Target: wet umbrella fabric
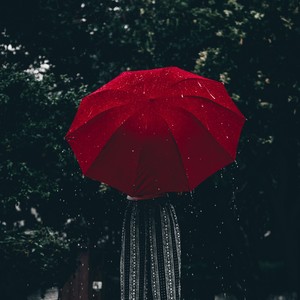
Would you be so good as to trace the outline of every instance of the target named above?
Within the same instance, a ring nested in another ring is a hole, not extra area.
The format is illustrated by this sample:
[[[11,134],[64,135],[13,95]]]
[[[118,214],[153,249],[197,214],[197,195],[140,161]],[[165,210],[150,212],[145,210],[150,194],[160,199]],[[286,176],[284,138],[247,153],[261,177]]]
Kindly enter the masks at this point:
[[[238,141],[245,119],[229,96],[222,83],[188,72],[176,67],[168,67],[158,69],[124,72],[108,83],[94,92],[86,96],[81,102],[72,124],[65,137],[73,150],[84,175],[91,178],[105,183],[129,195],[134,196],[154,195],[160,193],[190,191],[215,172],[235,160]]]

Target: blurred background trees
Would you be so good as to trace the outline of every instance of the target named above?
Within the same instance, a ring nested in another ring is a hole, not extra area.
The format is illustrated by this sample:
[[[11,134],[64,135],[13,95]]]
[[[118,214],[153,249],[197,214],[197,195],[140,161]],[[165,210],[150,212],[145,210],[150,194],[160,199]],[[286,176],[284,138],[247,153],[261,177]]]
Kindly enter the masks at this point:
[[[39,287],[62,283],[76,266],[76,254],[80,249],[93,248],[100,249],[103,256],[102,265],[109,282],[118,276],[120,238],[120,231],[125,201],[123,195],[99,183],[83,177],[70,149],[63,138],[71,123],[81,98],[125,70],[144,69],[174,65],[223,82],[235,102],[247,118],[240,145],[236,163],[222,170],[207,180],[191,194],[173,195],[181,227],[183,243],[183,298],[191,300],[207,293],[229,292],[248,299],[264,299],[269,292],[296,291],[299,287],[299,216],[300,212],[299,189],[300,142],[299,135],[299,30],[299,3],[295,1],[196,1],[192,0],[134,1],[98,1],[10,0],[1,6],[0,79],[0,176],[1,180],[0,201],[1,240],[0,244],[2,281],[0,289],[9,297],[13,289],[9,283],[13,278],[19,282],[22,296]],[[23,276],[19,270],[28,270],[33,263],[35,267],[32,276]]]

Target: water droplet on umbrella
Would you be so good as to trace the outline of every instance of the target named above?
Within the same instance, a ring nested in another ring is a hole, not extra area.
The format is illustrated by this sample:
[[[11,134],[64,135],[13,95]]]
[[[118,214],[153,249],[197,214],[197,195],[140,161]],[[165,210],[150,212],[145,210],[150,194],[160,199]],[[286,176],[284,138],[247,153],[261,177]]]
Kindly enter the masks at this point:
[[[208,89],[206,89],[207,91],[214,100],[215,98]]]

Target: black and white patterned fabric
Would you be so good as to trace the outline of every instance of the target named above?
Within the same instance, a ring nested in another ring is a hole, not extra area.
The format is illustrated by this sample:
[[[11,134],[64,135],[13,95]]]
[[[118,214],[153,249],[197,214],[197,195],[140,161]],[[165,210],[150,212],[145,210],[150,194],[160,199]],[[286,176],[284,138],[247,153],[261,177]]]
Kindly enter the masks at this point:
[[[124,218],[122,232],[122,244],[120,266],[121,296],[121,300],[179,300],[181,289],[180,279],[181,275],[181,254],[180,235],[178,223],[174,207],[167,198],[156,198],[149,200],[129,201]]]

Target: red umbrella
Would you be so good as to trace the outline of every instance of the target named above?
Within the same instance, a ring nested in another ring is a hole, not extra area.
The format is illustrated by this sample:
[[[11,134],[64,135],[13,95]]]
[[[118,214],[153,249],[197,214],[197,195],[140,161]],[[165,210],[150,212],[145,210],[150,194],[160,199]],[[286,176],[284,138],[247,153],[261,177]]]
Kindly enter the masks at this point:
[[[142,196],[170,192],[190,191],[215,172],[235,160],[238,141],[245,118],[230,98],[222,83],[188,72],[176,67],[167,67],[149,70],[131,71],[124,72],[102,87],[83,98],[70,128],[65,137],[73,150],[84,175],[91,178],[105,183],[131,196]]]

